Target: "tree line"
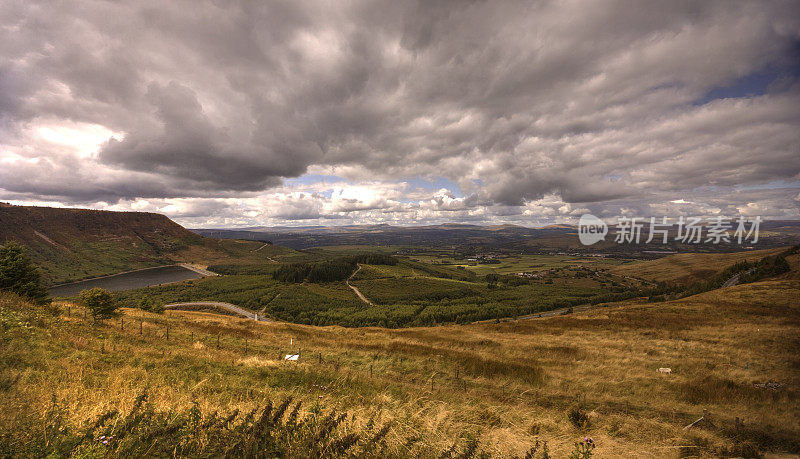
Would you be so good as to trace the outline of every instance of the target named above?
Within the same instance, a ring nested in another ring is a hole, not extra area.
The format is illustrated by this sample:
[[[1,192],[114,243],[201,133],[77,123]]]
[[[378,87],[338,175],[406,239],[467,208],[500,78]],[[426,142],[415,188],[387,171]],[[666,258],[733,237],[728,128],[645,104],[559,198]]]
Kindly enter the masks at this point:
[[[281,282],[296,283],[308,282],[315,283],[333,282],[345,280],[354,272],[359,263],[377,265],[397,265],[398,259],[390,255],[370,253],[372,254],[361,254],[316,262],[296,263],[283,265],[272,273],[272,278]]]

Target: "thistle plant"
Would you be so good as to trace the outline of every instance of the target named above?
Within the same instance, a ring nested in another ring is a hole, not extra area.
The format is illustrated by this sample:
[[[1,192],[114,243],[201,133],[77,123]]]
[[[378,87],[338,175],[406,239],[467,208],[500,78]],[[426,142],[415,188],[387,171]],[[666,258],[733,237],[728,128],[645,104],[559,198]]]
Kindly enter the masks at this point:
[[[590,437],[584,437],[583,441],[575,443],[575,449],[570,453],[569,458],[572,459],[587,459],[592,457],[593,451],[595,447],[595,441]]]

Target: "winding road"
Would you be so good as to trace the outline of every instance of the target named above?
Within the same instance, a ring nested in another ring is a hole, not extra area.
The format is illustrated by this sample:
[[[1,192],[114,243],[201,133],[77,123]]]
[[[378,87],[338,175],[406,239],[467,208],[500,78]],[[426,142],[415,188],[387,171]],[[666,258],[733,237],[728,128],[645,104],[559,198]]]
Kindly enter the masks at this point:
[[[346,281],[346,283],[356,294],[362,301],[369,305],[373,305],[373,303],[366,298],[358,289],[358,288],[350,284],[350,280],[359,272],[361,268],[361,264],[357,264],[358,268],[354,271]]]
[[[252,312],[232,304],[221,302],[184,302],[180,303],[176,303],[168,304],[163,307],[166,309],[178,309],[189,306],[202,306],[215,308],[220,308],[243,316],[254,320],[266,322],[274,322],[274,321]]]

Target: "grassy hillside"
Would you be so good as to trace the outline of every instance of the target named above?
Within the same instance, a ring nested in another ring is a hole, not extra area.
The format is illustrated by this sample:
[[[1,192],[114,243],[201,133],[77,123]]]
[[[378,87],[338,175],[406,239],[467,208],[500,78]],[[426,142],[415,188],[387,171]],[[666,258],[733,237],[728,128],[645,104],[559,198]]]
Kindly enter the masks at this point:
[[[609,268],[608,272],[622,276],[628,276],[651,281],[658,281],[683,284],[703,280],[707,280],[725,268],[741,261],[746,261],[750,262],[758,260],[766,256],[781,253],[785,248],[757,250],[728,253],[691,253],[677,254],[650,261],[634,262]]]
[[[109,212],[80,209],[61,209],[41,207],[13,207],[0,207],[0,241],[14,240],[27,246],[30,256],[41,266],[48,281],[55,283],[162,264],[169,260],[169,256],[193,245],[203,245],[203,239],[178,225],[162,215],[149,213],[125,212]]]
[[[31,257],[42,269],[47,282],[54,284],[177,262],[189,262],[204,264],[227,262],[267,261],[271,257],[291,250],[270,247],[254,252],[264,244],[253,241],[245,242],[232,240],[220,241],[204,238],[184,228],[163,215],[143,212],[116,212],[79,209],[15,206],[0,206],[0,241],[13,240],[26,246]]]
[[[348,415],[336,435],[359,434],[358,449],[381,426],[390,425],[378,455],[437,457],[454,446],[452,457],[476,449],[498,457],[523,456],[536,440],[546,440],[553,457],[564,457],[585,434],[597,440],[596,457],[749,454],[756,450],[800,452],[800,426],[796,408],[800,399],[800,281],[782,280],[740,285],[676,301],[653,304],[629,302],[564,316],[513,322],[392,330],[377,328],[353,329],[256,322],[196,312],[169,312],[162,316],[126,309],[123,330],[119,318],[97,327],[85,320],[80,306],[61,304],[57,316],[7,295],[0,300],[0,454],[48,450],[71,429],[89,429],[96,417],[114,408],[128,414],[138,394],[147,389],[152,411],[176,413],[161,420],[162,428],[139,433],[136,437],[158,452],[177,444],[211,448],[214,439],[235,438],[233,428],[251,410],[288,397],[303,401],[299,415],[321,418],[335,408]],[[82,448],[98,453],[121,451],[122,445],[99,446],[99,429]],[[126,422],[110,420],[104,435],[124,434]],[[211,413],[224,417],[240,409],[230,427],[219,427]],[[683,427],[700,417],[707,408],[711,419],[685,431]],[[298,363],[287,363],[279,357],[303,349]],[[656,372],[659,366],[672,368],[671,376]]]

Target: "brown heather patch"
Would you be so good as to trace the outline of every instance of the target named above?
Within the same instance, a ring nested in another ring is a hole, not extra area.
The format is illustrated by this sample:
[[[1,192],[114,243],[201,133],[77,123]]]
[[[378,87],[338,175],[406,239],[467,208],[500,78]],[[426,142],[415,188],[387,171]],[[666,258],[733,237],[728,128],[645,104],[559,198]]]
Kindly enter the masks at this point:
[[[24,435],[39,424],[27,424],[31,415],[43,412],[54,394],[69,407],[68,421],[77,425],[112,408],[125,412],[140,391],[148,388],[153,403],[162,410],[187,410],[196,402],[204,413],[251,409],[290,396],[304,402],[304,413],[315,404],[348,411],[358,424],[392,422],[394,426],[386,438],[389,453],[399,456],[432,457],[467,437],[479,439],[481,449],[501,457],[523,455],[537,437],[548,441],[554,457],[566,457],[574,442],[589,434],[598,442],[597,457],[676,457],[682,445],[691,454],[716,455],[732,444],[753,444],[763,451],[800,451],[797,411],[800,376],[800,281],[782,280],[737,286],[667,303],[625,302],[567,316],[526,321],[394,330],[375,328],[355,329],[262,323],[204,313],[173,311],[160,316],[125,309],[125,331],[116,320],[97,327],[83,321],[80,307],[72,306],[73,318],[47,316],[15,298],[0,295],[3,324],[12,323],[11,314],[32,326],[2,325],[0,334],[0,434]],[[584,406],[591,422],[588,428],[577,428],[568,421],[565,412],[576,403]],[[698,418],[704,409],[711,411],[713,422],[685,431],[682,427]],[[298,364],[281,361],[282,355],[302,347],[303,356]],[[744,429],[734,430],[735,417],[744,418]],[[657,373],[659,366],[672,368],[671,376]],[[139,317],[145,318],[144,336],[139,337]],[[167,344],[163,331],[169,323],[171,340]],[[758,388],[763,383],[778,383],[774,388]],[[216,334],[221,336],[221,350],[216,350]]]
[[[655,281],[682,283],[689,283],[699,280],[706,280],[712,277],[723,268],[744,260],[753,261],[785,251],[786,248],[769,249],[728,253],[688,253],[672,255],[655,260],[631,263],[613,267],[608,269],[610,273]]]

